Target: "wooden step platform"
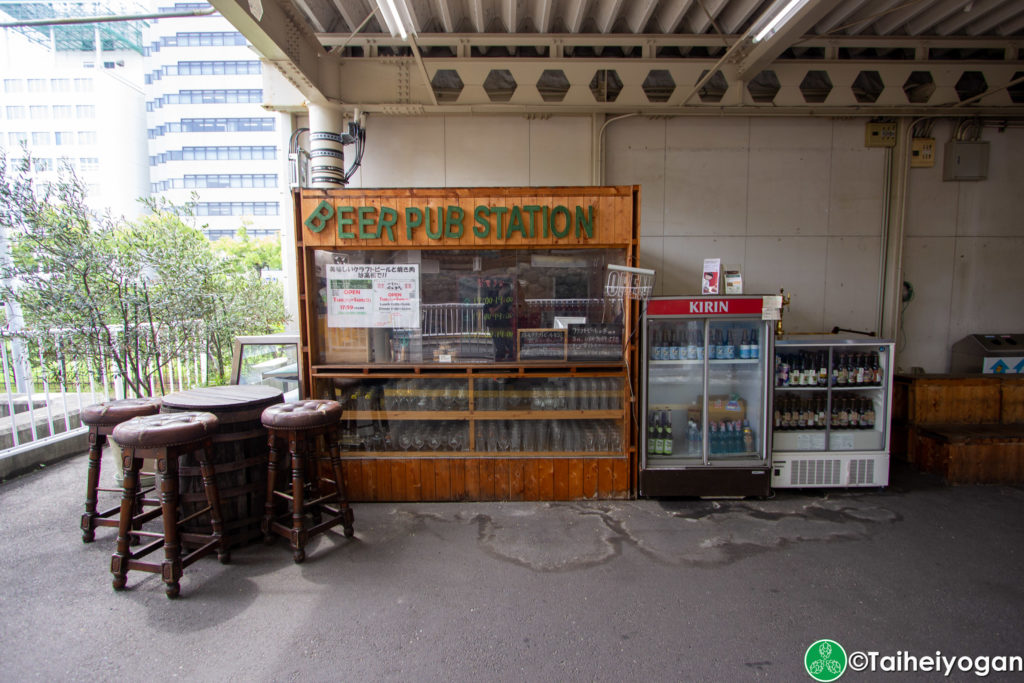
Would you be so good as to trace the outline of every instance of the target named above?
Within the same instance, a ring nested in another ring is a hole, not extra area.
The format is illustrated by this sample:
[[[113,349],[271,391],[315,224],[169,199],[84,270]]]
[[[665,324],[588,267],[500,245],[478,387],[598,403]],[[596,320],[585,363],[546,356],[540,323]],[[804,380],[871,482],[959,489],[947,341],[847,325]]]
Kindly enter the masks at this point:
[[[913,431],[915,440],[912,451],[915,463],[920,469],[942,476],[949,484],[1024,484],[1024,424],[987,424],[973,425],[951,424],[918,425]]]

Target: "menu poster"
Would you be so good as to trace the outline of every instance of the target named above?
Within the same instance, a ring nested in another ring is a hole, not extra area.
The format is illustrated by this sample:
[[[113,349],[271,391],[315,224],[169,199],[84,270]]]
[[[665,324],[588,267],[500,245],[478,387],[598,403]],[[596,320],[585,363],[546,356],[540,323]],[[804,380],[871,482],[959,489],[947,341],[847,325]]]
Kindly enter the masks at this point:
[[[419,328],[420,322],[419,264],[326,264],[328,315],[328,326],[340,328]]]
[[[598,324],[570,324],[568,328],[568,360],[606,360],[621,359],[623,354],[623,325],[614,323]]]
[[[566,357],[566,329],[519,329],[519,360],[553,360],[564,361]]]

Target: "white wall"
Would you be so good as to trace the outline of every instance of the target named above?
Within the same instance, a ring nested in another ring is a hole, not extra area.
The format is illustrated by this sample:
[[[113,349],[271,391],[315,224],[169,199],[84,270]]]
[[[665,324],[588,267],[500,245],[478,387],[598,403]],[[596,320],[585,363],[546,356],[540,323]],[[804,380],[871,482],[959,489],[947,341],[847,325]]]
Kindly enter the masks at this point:
[[[859,330],[876,330],[885,156],[883,150],[864,148],[864,122],[853,120],[749,118],[692,118],[650,119],[638,117],[612,124],[606,138],[606,180],[607,184],[641,183],[642,187],[641,265],[657,270],[657,295],[699,294],[703,259],[716,257],[741,267],[746,293],[777,293],[781,287],[793,297],[784,319],[786,332],[820,332],[836,326]]]
[[[910,170],[903,265],[904,277],[914,288],[914,298],[905,305],[899,346],[901,367],[919,366],[930,372],[948,372],[950,346],[970,333],[1024,333],[1024,151],[1024,128],[984,128],[981,139],[991,142],[988,178],[982,181],[942,182],[942,148],[952,135],[952,123],[943,120],[934,127],[938,159],[934,168]]]
[[[367,145],[362,165],[351,180],[350,187],[439,187],[589,185],[591,175],[591,117],[526,118],[521,116],[484,116],[454,115],[426,117],[394,117],[371,115],[367,121]]]
[[[633,118],[611,123],[605,135],[605,183],[642,185],[640,264],[657,270],[657,295],[697,294],[704,257],[719,257],[742,268],[747,293],[775,293],[782,287],[793,296],[784,320],[787,332],[821,332],[836,326],[858,330],[876,330],[886,154],[879,148],[864,148],[864,119],[756,118]],[[949,183],[941,182],[941,148],[952,128],[940,122],[934,131],[940,153],[935,169],[911,169],[903,267],[916,295],[905,310],[904,329],[899,338],[899,367],[921,366],[928,372],[947,372],[950,345],[970,332],[1024,332],[1024,308],[1018,297],[1024,283],[1024,129],[985,130],[984,137],[993,141],[988,181]],[[469,116],[393,117],[372,115],[367,122],[367,151],[351,187],[433,187],[545,185],[588,185],[591,181],[594,124],[590,117]]]

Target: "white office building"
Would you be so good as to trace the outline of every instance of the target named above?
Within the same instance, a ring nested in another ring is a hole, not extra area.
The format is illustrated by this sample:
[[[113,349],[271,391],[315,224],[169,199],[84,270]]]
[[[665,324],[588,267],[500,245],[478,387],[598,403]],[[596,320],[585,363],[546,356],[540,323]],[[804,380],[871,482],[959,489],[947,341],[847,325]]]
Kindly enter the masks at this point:
[[[251,237],[279,236],[283,222],[290,220],[285,152],[290,126],[286,116],[263,109],[263,65],[239,32],[219,15],[151,20],[145,33],[146,72],[145,79],[150,191],[177,204],[194,203],[197,222],[211,239],[233,235],[243,225]],[[159,12],[183,12],[211,9],[207,2],[161,5]]]
[[[27,144],[32,160],[32,176],[40,184],[56,181],[62,163],[70,165],[87,187],[89,205],[94,211],[132,218],[145,212],[138,199],[149,194],[142,72],[141,36],[136,24],[0,28],[0,143],[10,160],[22,158],[22,143]],[[97,10],[96,5],[29,3],[0,3],[0,16],[6,22],[71,14],[118,13],[124,7],[103,7]]]

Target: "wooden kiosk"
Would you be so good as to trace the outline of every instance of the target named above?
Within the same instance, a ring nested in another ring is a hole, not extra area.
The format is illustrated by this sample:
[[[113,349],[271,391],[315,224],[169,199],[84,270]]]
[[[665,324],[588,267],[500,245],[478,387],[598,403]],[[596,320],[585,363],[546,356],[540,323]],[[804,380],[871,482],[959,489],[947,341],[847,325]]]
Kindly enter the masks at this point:
[[[627,498],[636,494],[636,303],[622,297],[605,296],[609,266],[636,266],[638,242],[639,186],[613,187],[303,190],[295,193],[303,397],[332,398],[343,403],[342,433],[343,467],[349,499],[359,501],[564,500],[587,498]]]

